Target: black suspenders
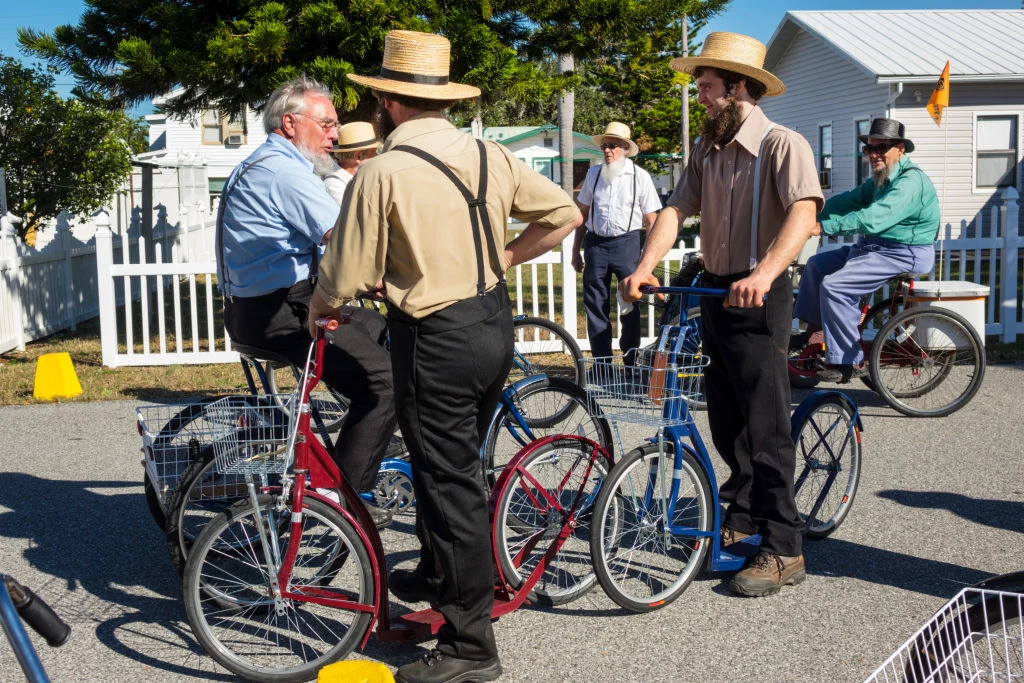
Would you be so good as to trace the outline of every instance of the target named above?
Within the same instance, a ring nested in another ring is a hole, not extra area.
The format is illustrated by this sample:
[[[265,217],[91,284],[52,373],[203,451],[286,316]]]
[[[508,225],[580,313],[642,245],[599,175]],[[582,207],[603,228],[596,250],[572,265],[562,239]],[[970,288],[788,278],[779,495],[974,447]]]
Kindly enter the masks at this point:
[[[631,229],[632,216],[636,205],[637,189],[637,169],[634,162],[634,167],[633,194],[630,213],[627,223],[627,234]],[[600,170],[595,176],[592,191],[593,203],[596,203],[596,190],[598,182],[600,178]],[[588,222],[590,222],[590,227],[596,229],[593,212],[588,213]],[[611,184],[609,184],[609,193],[611,193]]]
[[[477,293],[481,298],[486,292],[486,284],[483,251],[480,233],[484,234],[492,262],[492,267],[497,275],[500,283],[504,284],[504,264],[498,253],[489,217],[486,211],[487,171],[486,149],[482,141],[476,140],[480,156],[480,184],[477,196],[456,176],[452,170],[437,158],[420,149],[405,145],[395,147],[390,151],[403,151],[414,155],[425,161],[443,173],[459,190],[467,203],[472,227],[478,274]]]

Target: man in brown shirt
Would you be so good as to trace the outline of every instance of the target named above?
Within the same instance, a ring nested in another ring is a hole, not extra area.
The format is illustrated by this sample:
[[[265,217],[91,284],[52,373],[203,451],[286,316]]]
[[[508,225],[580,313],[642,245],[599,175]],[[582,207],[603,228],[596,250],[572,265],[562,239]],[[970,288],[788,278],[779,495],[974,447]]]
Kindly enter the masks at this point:
[[[720,498],[729,503],[722,531],[723,546],[761,534],[760,553],[729,584],[735,593],[760,596],[776,593],[782,585],[800,583],[805,577],[801,543],[802,522],[793,497],[795,449],[790,434],[790,393],[786,363],[792,316],[792,285],[786,270],[815,228],[815,215],[823,201],[811,150],[804,137],[770,122],[756,103],[762,96],[780,95],[785,89],[780,80],[762,68],[766,48],[753,38],[731,33],[711,33],[705,41],[700,56],[674,59],[671,67],[695,76],[699,102],[707,108],[708,120],[681,179],[649,235],[638,269],[622,283],[623,298],[636,301],[642,284],[659,284],[651,271],[675,242],[683,219],[700,213],[705,287],[728,288],[727,300],[702,299],[703,347],[711,362],[705,373],[709,422],[715,447],[730,468],[730,475],[720,488]]]
[[[478,96],[477,87],[448,82],[449,42],[438,35],[393,30],[387,34],[381,76],[348,76],[374,90],[385,153],[363,164],[347,192],[336,227],[327,247],[311,306],[311,316],[330,314],[346,299],[367,291],[386,291],[399,422],[410,451],[417,505],[417,531],[423,548],[416,570],[395,570],[388,579],[393,594],[406,601],[431,600],[445,617],[435,649],[421,660],[398,669],[397,681],[493,680],[502,673],[491,624],[494,588],[488,511],[478,450],[498,400],[512,361],[513,324],[503,271],[551,249],[583,222],[577,207],[561,189],[523,164],[500,145],[483,143],[453,128],[443,113],[456,100]],[[508,216],[530,223],[519,237],[504,246]]]

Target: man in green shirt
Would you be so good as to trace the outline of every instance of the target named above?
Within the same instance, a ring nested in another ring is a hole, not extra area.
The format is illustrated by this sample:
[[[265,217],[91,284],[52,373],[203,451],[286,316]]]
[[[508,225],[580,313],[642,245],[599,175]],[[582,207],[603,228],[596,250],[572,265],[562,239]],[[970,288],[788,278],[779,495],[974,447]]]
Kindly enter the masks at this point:
[[[819,379],[843,383],[864,374],[864,359],[860,341],[860,300],[901,273],[928,273],[934,265],[934,244],[940,221],[940,210],[934,186],[925,173],[906,156],[915,149],[913,142],[905,137],[904,125],[892,119],[874,119],[867,136],[860,137],[871,166],[872,177],[856,189],[829,198],[819,213],[816,233],[832,236],[856,234],[860,236],[855,244],[815,255],[808,262],[802,274],[794,315],[807,323],[807,332],[792,337],[790,349],[802,348],[811,340],[824,340],[826,366],[817,371]]]

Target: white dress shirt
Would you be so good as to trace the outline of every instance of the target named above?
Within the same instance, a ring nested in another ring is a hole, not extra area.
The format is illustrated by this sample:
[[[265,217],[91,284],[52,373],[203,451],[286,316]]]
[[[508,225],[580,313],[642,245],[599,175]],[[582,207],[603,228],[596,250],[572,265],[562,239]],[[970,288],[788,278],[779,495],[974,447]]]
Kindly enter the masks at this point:
[[[345,189],[354,176],[344,169],[340,168],[330,174],[324,176],[323,181],[329,193],[340,205],[343,199]]]
[[[578,203],[590,207],[587,222],[589,230],[602,237],[611,237],[642,228],[644,215],[661,210],[662,204],[650,174],[627,158],[622,173],[609,184],[599,177],[603,164],[592,166],[589,170],[577,197]]]

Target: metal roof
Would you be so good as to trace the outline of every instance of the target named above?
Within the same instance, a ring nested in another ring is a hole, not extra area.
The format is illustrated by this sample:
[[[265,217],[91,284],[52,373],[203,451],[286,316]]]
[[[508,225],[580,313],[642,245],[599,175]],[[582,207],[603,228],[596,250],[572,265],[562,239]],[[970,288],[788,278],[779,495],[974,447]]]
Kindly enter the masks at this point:
[[[769,71],[778,64],[797,32],[802,29],[826,42],[880,82],[931,82],[938,76],[946,61],[950,60],[950,81],[995,81],[1024,79],[1024,10],[871,10],[867,11],[801,11],[787,12],[768,44],[765,66]]]

